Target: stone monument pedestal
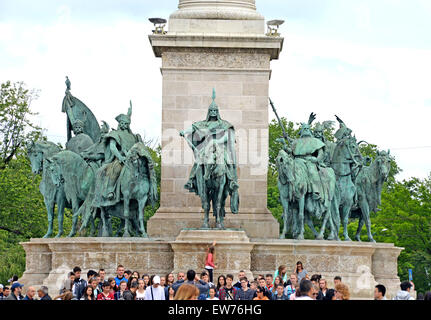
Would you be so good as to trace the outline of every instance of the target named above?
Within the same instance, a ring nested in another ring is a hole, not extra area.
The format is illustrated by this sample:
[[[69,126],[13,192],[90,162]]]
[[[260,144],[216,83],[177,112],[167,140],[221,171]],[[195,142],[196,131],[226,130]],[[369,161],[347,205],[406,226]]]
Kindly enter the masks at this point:
[[[204,214],[203,210],[192,213],[187,211],[183,213],[179,210],[168,208],[160,208],[155,216],[148,221],[148,226],[147,231],[149,236],[158,238],[163,236],[167,238],[174,239],[180,235],[181,230],[186,229],[194,229],[199,228],[203,225]],[[245,231],[248,237],[261,239],[270,238],[277,238],[279,231],[279,226],[272,214],[246,213],[235,214],[227,213],[224,222],[226,229],[241,229]],[[215,219],[210,212],[209,224],[211,228],[215,228]]]
[[[161,240],[153,240],[142,238],[96,238],[79,237],[75,238],[43,239],[31,239],[30,242],[21,243],[26,252],[26,269],[20,281],[26,285],[44,285],[48,287],[51,297],[57,296],[66,278],[68,273],[77,265],[82,269],[82,278],[86,280],[86,274],[89,269],[98,270],[103,267],[106,272],[106,281],[110,276],[115,276],[117,266],[121,264],[132,270],[138,270],[142,275],[143,271],[150,274],[164,275],[173,270],[173,253],[169,242]]]
[[[284,264],[288,266],[288,272],[292,273],[297,261],[302,262],[310,277],[314,274],[320,274],[327,282],[329,288],[334,288],[333,280],[335,276],[342,276],[342,282],[348,285],[352,299],[374,299],[374,286],[381,283],[387,288],[386,298],[391,299],[400,288],[400,281],[398,276],[397,261],[399,255],[403,248],[395,247],[394,244],[384,243],[354,242],[304,240],[281,240],[252,241],[254,245],[251,256],[252,263],[251,268],[254,274],[262,274],[273,273],[278,266]]]
[[[240,270],[245,271],[247,278],[252,279],[253,275],[251,271],[251,252],[254,245],[252,244],[244,231],[231,229],[224,230],[204,229],[186,229],[181,231],[177,238],[171,245],[174,252],[174,272],[185,271],[193,268],[197,273],[203,270],[205,261],[206,251],[213,241],[216,241],[215,261],[218,268],[214,270],[214,282],[220,274],[226,275],[231,274],[236,276]]]
[[[166,34],[153,34],[148,37],[155,56],[161,59],[162,91],[162,133],[161,142],[162,152],[160,198],[161,207],[148,222],[147,232],[150,236],[176,238],[183,228],[199,228],[202,223],[200,198],[195,194],[189,193],[184,187],[189,177],[193,163],[193,153],[179,133],[191,126],[193,122],[205,119],[211,100],[211,94],[214,88],[217,93],[216,103],[219,107],[221,118],[229,122],[235,127],[236,147],[236,156],[240,203],[238,215],[227,214],[225,224],[226,228],[242,228],[250,238],[278,238],[279,232],[278,222],[267,208],[267,181],[269,130],[269,83],[271,75],[271,61],[278,59],[282,50],[284,41],[283,37],[273,37],[265,35],[265,18],[256,11],[255,0],[178,0],[178,10],[169,16],[169,29]],[[229,206],[229,200],[225,203]]]
[[[311,277],[312,274],[321,274],[328,282],[329,287],[334,287],[333,278],[338,275],[349,286],[352,299],[372,299],[375,285],[379,283],[387,287],[387,298],[391,299],[399,289],[400,280],[397,275],[397,259],[402,249],[386,243],[342,242],[331,241],[250,239],[244,230],[186,229],[181,231],[176,239],[110,238],[81,238],[33,239],[22,244],[26,252],[26,270],[20,281],[26,285],[38,286],[47,285],[51,296],[57,295],[69,272],[76,266],[81,266],[83,278],[89,269],[97,270],[103,267],[106,271],[106,277],[114,276],[118,264],[122,264],[128,269],[142,273],[165,275],[170,272],[186,271],[191,268],[198,273],[204,270],[205,252],[209,245],[216,239],[216,263],[219,268],[214,270],[214,280],[220,275],[233,274],[236,282],[239,270],[245,270],[247,278],[252,279],[260,274],[273,274],[280,264],[286,265],[290,274],[298,261],[301,261]]]

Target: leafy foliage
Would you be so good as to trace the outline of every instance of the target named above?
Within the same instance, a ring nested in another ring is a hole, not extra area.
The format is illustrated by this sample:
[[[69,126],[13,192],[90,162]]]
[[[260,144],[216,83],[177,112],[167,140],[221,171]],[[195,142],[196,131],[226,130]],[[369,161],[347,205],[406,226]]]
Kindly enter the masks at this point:
[[[413,269],[413,279],[417,291],[423,293],[430,290],[431,282],[431,175],[427,179],[421,180],[415,178],[405,181],[388,184],[382,194],[382,201],[381,210],[372,217],[372,229],[375,235],[376,241],[381,242],[395,243],[396,246],[406,248],[401,253],[398,262],[398,271],[399,275],[402,280],[408,280],[408,269]]]
[[[0,168],[4,168],[14,157],[27,141],[37,140],[42,134],[41,129],[29,121],[29,116],[36,115],[30,111],[30,105],[33,99],[37,98],[37,92],[33,90],[29,91],[22,82],[12,83],[9,81],[0,85]]]
[[[4,169],[0,170],[0,283],[4,283],[14,274],[21,275],[25,267],[25,254],[19,242],[28,240],[33,237],[41,237],[45,234],[47,227],[47,221],[45,205],[43,198],[39,190],[41,176],[34,176],[31,170],[29,161],[21,148],[17,153],[16,157],[9,162]],[[66,209],[65,216],[64,227],[70,229],[71,225],[71,213]],[[55,232],[59,229],[55,222]]]

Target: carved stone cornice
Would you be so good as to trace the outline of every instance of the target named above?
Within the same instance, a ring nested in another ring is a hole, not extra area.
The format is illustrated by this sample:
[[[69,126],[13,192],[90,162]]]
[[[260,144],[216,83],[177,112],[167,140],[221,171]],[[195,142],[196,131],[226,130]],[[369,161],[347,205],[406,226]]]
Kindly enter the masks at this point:
[[[269,53],[271,61],[278,58],[283,46],[284,38],[280,37],[270,37],[263,35],[256,35],[226,34],[201,34],[203,33],[189,34],[172,33],[165,35],[150,35],[149,39],[156,57],[161,57],[164,52],[174,51],[179,52],[192,48],[195,51],[207,50],[213,48],[218,50],[223,49],[236,49],[246,51],[250,53]]]
[[[162,58],[162,64],[163,68],[197,68],[218,69],[222,68],[233,69],[259,69],[266,70],[270,69],[270,51],[255,50],[208,48],[193,49],[187,48],[170,48],[163,53]]]

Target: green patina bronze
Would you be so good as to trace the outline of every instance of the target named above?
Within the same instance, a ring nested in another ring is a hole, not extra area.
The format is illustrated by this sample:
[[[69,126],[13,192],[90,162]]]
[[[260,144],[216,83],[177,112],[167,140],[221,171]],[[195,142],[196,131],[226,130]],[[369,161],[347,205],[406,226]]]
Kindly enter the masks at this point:
[[[194,123],[191,128],[179,133],[187,142],[192,149],[195,157],[194,164],[191,171],[189,179],[185,187],[188,191],[196,193],[200,197],[205,214],[202,228],[209,228],[209,212],[212,206],[217,228],[224,228],[225,206],[225,202],[228,195],[231,197],[230,206],[232,213],[237,214],[239,205],[237,166],[235,150],[235,130],[232,124],[227,121],[221,119],[218,107],[215,101],[215,90],[213,90],[213,101],[209,107],[207,116],[205,120]]]
[[[42,195],[43,195],[45,204],[47,210],[48,224],[48,229],[43,238],[47,238],[51,237],[53,232],[54,210],[55,205],[57,205],[58,224],[59,228],[56,238],[60,237],[63,233],[63,226],[64,210],[66,207],[70,208],[70,206],[67,202],[65,193],[62,185],[58,187],[52,182],[51,171],[47,169],[49,164],[48,159],[61,151],[61,148],[57,145],[51,142],[34,142],[27,146],[27,153],[31,163],[32,172],[35,174],[42,174],[42,179],[39,188]]]
[[[369,240],[374,242],[371,232],[370,212],[378,210],[381,199],[382,186],[387,179],[389,174],[391,158],[389,152],[379,152],[377,157],[370,165],[370,159],[364,158],[360,152],[358,143],[352,132],[338,116],[335,116],[341,127],[335,132],[336,143],[327,141],[323,134],[324,129],[331,128],[333,121],[327,121],[317,124],[312,133],[311,126],[316,114],[311,114],[308,123],[301,124],[300,135],[299,139],[292,139],[287,134],[271,100],[270,102],[283,130],[283,138],[277,140],[284,145],[276,160],[278,172],[278,185],[283,211],[283,230],[280,237],[285,238],[288,231],[292,229],[292,234],[295,239],[304,239],[304,221],[308,224],[317,239],[323,239],[326,226],[330,226],[328,240],[339,240],[338,235],[340,226],[342,221],[345,241],[350,240],[347,230],[348,218],[359,218],[359,223],[355,239],[360,241],[360,233],[365,223]],[[323,220],[319,234],[315,229],[311,217]]]
[[[73,225],[69,236],[74,236],[77,231],[78,218],[82,217],[81,232],[91,224],[91,234],[95,235],[96,228],[95,224],[96,218],[100,218],[97,236],[112,236],[111,216],[120,217],[124,229],[123,237],[128,237],[132,235],[147,236],[144,226],[144,209],[147,204],[155,205],[157,200],[157,182],[152,158],[140,136],[132,133],[130,128],[132,109],[131,103],[127,115],[122,114],[117,117],[118,129],[110,131],[109,127],[104,121],[101,130],[96,119],[90,109],[78,99],[72,96],[70,92],[71,83],[67,77],[66,84],[67,88],[62,110],[67,114],[67,126],[68,140],[64,151],[51,142],[38,142],[28,146],[28,154],[31,161],[33,173],[42,174],[40,189],[44,197],[47,209],[49,225],[46,237],[52,236],[54,204],[57,204],[58,210],[59,231],[57,238],[63,234],[63,212],[65,207],[71,208],[73,212]],[[73,138],[70,131],[73,127]]]
[[[94,144],[92,139],[88,135],[84,133],[84,125],[83,121],[79,120],[75,120],[74,124],[73,125],[73,129],[74,137],[71,138],[66,144],[66,149],[76,153],[79,154],[81,153],[90,147]]]
[[[286,234],[291,227],[294,239],[304,239],[304,221],[306,221],[315,235],[317,239],[323,239],[326,226],[328,224],[330,228],[330,234],[327,240],[338,239],[337,230],[338,203],[335,195],[336,183],[335,175],[332,169],[327,167],[324,162],[325,152],[325,144],[320,140],[314,137],[311,130],[311,125],[315,118],[315,114],[312,114],[308,123],[301,123],[300,136],[298,139],[286,139],[290,146],[289,148],[285,140],[284,150],[281,150],[277,159],[277,165],[279,174],[278,185],[280,192],[280,198],[284,209],[283,216],[284,223],[281,238],[285,238]],[[312,216],[323,220],[322,228],[318,234],[312,223]],[[286,132],[284,128],[282,132]]]

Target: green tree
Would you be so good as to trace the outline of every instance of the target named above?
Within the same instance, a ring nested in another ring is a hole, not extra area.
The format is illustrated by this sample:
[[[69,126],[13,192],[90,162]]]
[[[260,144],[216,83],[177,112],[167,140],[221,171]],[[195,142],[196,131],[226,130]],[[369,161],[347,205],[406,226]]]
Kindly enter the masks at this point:
[[[30,121],[28,117],[35,115],[30,109],[30,104],[37,96],[37,91],[33,90],[28,90],[23,82],[12,83],[8,81],[0,85],[0,169],[5,167],[14,157],[26,142],[36,140],[40,137],[42,133],[41,129]]]
[[[25,267],[25,253],[19,242],[26,241],[32,237],[42,237],[46,229],[46,212],[43,198],[39,191],[40,176],[34,176],[31,171],[30,164],[26,154],[25,147],[28,142],[39,138],[43,139],[41,129],[28,120],[35,113],[31,113],[30,104],[37,96],[36,90],[28,90],[22,82],[12,83],[8,81],[0,85],[0,282],[5,283],[14,274],[21,275]]]
[[[421,180],[416,178],[388,184],[382,193],[382,203],[380,207],[381,211],[374,214],[371,219],[373,233],[374,231],[376,241],[383,242],[393,243],[397,246],[404,248],[399,257],[398,262],[398,274],[402,280],[408,280],[408,269],[413,269],[413,279],[417,291],[423,293],[430,290],[431,286],[431,174],[427,179]]]
[[[24,154],[18,151],[16,157],[10,161],[6,167],[0,171],[0,282],[5,283],[14,273],[19,275],[24,271],[25,265],[25,256],[24,251],[19,244],[20,241],[26,241],[32,237],[42,237],[46,230],[47,220],[45,207],[43,198],[39,191],[40,177],[32,174],[30,167],[29,161]]]

